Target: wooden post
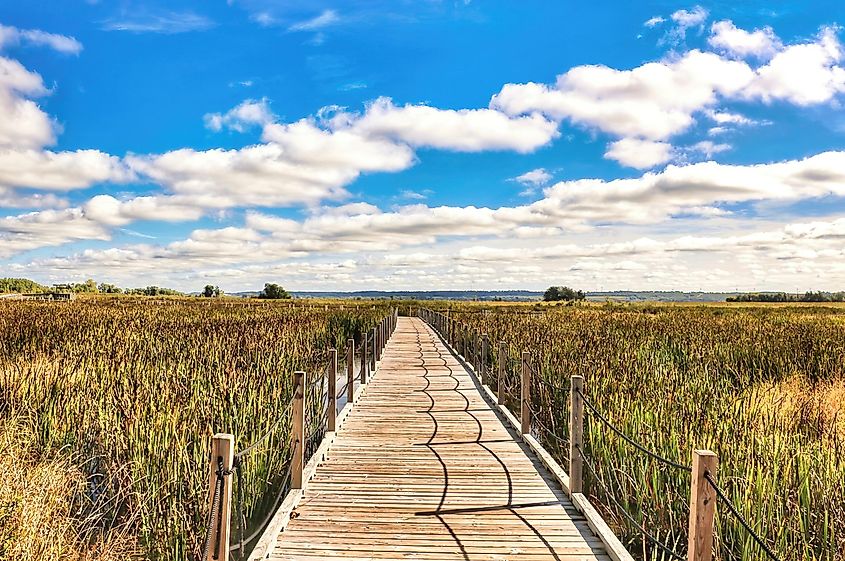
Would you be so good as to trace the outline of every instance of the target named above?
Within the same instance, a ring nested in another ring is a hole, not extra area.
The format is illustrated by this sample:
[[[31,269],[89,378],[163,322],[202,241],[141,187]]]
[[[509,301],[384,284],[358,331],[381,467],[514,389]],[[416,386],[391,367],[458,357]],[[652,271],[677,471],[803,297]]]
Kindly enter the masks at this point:
[[[380,340],[380,331],[378,326],[373,328],[374,344],[374,365],[379,360],[381,355],[380,353],[381,349]]]
[[[293,426],[293,432],[294,446],[291,471],[291,489],[302,489],[303,482],[304,452],[305,437],[304,432],[304,402],[305,372],[301,371],[295,371],[294,376]]]
[[[497,389],[497,404],[503,404],[504,402],[505,390],[504,383],[506,372],[506,367],[507,355],[504,341],[499,341],[498,358]]]
[[[223,475],[223,484],[218,509],[219,514],[211,522],[211,526],[209,530],[211,538],[207,561],[228,561],[229,557],[230,527],[231,510],[232,504],[233,475]],[[209,476],[210,487],[209,498],[209,510],[213,504],[217,475],[221,459],[224,472],[231,471],[234,458],[234,436],[226,433],[217,433],[212,437]],[[219,533],[220,538],[218,542],[215,538]]]
[[[481,375],[480,366],[480,344],[478,331],[474,329],[472,338],[473,350],[473,358],[472,363],[474,368],[476,372],[479,376]]]
[[[530,434],[531,419],[530,414],[530,388],[531,380],[529,363],[530,359],[530,353],[525,350],[522,354],[521,400],[521,428],[522,434]]]
[[[481,376],[482,380],[487,380],[487,384],[489,385],[489,379],[487,379],[487,365],[489,353],[489,336],[485,333],[482,337],[481,369]]]
[[[688,550],[688,561],[710,561],[712,557],[714,518],[716,501],[717,497],[713,488],[705,478],[705,473],[715,479],[718,466],[718,456],[710,450],[694,450],[693,455],[691,487]]]
[[[330,357],[329,376],[327,394],[327,406],[328,410],[327,419],[327,431],[332,432],[336,431],[337,407],[337,386],[336,388],[338,363],[337,356],[337,350],[333,348],[330,351]]]
[[[349,338],[347,342],[347,357],[346,361],[347,369],[347,403],[353,403],[355,390],[354,385],[354,352],[355,346],[354,339]]]
[[[572,375],[571,380],[571,386],[570,395],[571,399],[570,410],[570,464],[569,468],[570,488],[570,493],[581,493],[583,489],[583,460],[581,454],[583,447],[583,416],[584,404],[580,392],[583,392],[584,384],[583,377],[579,375]]]
[[[375,327],[372,331],[372,336],[373,344],[371,356],[371,372],[375,372],[376,362],[376,351],[377,347],[376,340],[376,332]]]
[[[361,385],[367,384],[367,371],[368,367],[367,354],[368,350],[367,339],[366,334],[363,338],[362,346],[361,365]]]

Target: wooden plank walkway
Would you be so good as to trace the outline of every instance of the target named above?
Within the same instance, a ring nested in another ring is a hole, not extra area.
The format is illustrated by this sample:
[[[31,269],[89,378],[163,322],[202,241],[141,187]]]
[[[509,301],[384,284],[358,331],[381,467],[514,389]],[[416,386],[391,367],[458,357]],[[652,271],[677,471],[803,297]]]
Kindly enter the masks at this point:
[[[339,558],[347,560],[511,560],[608,560],[607,552],[550,474],[504,424],[482,396],[474,379],[423,320],[402,317],[383,355],[380,367],[339,431],[327,458],[319,465],[286,529],[278,537],[269,557],[276,560],[315,560]]]

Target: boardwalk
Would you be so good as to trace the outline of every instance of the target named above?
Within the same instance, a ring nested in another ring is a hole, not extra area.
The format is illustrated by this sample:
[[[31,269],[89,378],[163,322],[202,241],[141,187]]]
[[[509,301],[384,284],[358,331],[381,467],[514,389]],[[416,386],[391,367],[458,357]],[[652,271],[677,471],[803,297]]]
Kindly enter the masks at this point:
[[[328,457],[317,468],[287,526],[270,551],[271,560],[369,559],[464,560],[566,560],[609,559],[603,546],[557,484],[482,397],[473,377],[421,319],[403,317],[386,348],[377,375],[371,380],[337,434]]]

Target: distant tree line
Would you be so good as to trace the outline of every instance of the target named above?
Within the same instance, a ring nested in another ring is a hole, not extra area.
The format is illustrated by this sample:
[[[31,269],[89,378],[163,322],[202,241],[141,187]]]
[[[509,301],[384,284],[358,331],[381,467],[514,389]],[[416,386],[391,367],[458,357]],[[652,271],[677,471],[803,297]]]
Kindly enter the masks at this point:
[[[747,293],[729,297],[725,300],[728,302],[845,302],[845,292],[834,292],[810,291],[803,294],[796,294],[781,292]]]
[[[49,291],[49,288],[31,280],[22,278],[0,278],[0,293],[36,293]]]
[[[181,296],[185,293],[176,290],[167,288],[154,286],[148,286],[144,288],[140,288],[124,289],[125,294],[133,295],[156,296]]]
[[[565,301],[584,300],[585,296],[584,292],[580,290],[576,290],[566,286],[550,286],[544,293],[543,301]]]
[[[165,287],[151,286],[136,288],[122,288],[110,283],[102,282],[98,284],[94,279],[88,279],[84,282],[78,283],[58,284],[48,287],[31,280],[23,278],[0,278],[0,293],[20,293],[63,292],[101,294],[120,294],[146,296],[185,296],[183,292]],[[258,298],[267,299],[288,299],[292,297],[283,287],[275,283],[266,283],[263,290],[258,294]],[[212,298],[224,296],[224,291],[218,286],[209,284],[198,294],[203,297]]]

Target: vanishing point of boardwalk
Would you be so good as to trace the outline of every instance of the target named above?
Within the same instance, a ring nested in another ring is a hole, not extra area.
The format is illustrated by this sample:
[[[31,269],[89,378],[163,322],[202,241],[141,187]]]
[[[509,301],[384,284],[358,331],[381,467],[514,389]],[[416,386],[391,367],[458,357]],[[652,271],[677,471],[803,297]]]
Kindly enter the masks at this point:
[[[317,468],[287,526],[278,537],[269,557],[276,560],[363,559],[476,560],[544,560],[609,559],[603,547],[553,478],[512,431],[506,427],[480,393],[475,380],[426,323],[417,318],[402,318],[384,351],[381,365],[337,434],[327,458]]]

